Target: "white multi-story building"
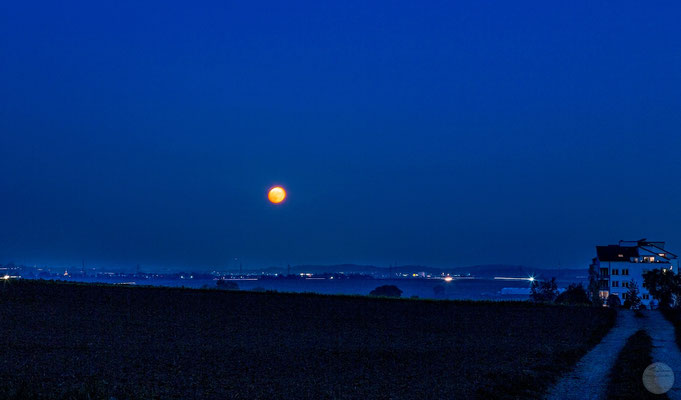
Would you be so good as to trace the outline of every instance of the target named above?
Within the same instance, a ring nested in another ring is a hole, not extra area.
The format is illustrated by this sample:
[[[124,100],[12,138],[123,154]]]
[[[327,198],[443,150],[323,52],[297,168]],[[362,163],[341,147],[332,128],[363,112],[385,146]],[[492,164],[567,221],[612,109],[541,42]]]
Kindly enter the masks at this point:
[[[643,286],[643,274],[652,269],[674,270],[679,268],[677,256],[664,248],[665,242],[654,242],[642,239],[637,241],[620,241],[618,245],[596,246],[597,257],[592,260],[591,268],[598,281],[599,296],[605,300],[610,295],[616,295],[624,303],[631,281],[635,282],[639,290],[643,305],[649,306],[652,298],[647,290]]]

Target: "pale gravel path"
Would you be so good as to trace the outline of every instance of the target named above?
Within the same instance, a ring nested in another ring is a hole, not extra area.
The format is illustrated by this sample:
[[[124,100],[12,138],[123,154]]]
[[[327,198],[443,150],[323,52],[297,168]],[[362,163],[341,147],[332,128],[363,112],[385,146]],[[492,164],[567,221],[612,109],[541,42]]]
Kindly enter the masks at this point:
[[[648,316],[644,320],[645,329],[651,337],[653,342],[652,358],[654,362],[662,362],[670,366],[675,375],[674,387],[666,394],[672,400],[681,399],[681,352],[676,342],[674,326],[658,311],[648,311],[644,313]]]
[[[620,351],[624,347],[626,340],[642,326],[642,318],[635,318],[632,311],[626,310],[620,310],[617,315],[615,325],[599,344],[597,345],[580,360],[573,369],[561,378],[557,384],[550,389],[546,398],[550,400],[575,399],[581,400],[592,399],[604,399],[608,382],[608,375]]]

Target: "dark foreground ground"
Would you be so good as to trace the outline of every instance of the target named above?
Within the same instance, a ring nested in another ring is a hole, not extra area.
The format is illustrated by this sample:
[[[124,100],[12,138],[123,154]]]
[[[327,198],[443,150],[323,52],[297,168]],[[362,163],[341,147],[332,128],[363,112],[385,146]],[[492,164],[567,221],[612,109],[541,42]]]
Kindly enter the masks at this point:
[[[0,288],[0,398],[212,398],[216,399],[237,398],[382,398],[389,399],[537,397],[557,374],[573,363],[604,335],[615,319],[611,310],[599,308],[544,306],[521,303],[488,303],[383,299],[379,298],[129,287],[23,281],[8,281]]]

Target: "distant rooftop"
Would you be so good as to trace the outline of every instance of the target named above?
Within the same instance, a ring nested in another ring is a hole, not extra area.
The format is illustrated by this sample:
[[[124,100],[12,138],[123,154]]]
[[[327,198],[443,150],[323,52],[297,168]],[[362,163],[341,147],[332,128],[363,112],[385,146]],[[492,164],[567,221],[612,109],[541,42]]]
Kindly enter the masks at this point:
[[[615,245],[610,245],[606,246],[596,246],[597,252],[597,256],[600,261],[629,261],[633,257],[639,257],[638,247]]]
[[[629,261],[633,259],[638,260],[639,257],[654,257],[661,261],[665,262],[678,257],[676,255],[664,249],[665,242],[648,241],[646,238],[635,241],[628,241],[620,240],[619,245],[596,246],[597,254],[598,259],[602,262],[623,261]]]

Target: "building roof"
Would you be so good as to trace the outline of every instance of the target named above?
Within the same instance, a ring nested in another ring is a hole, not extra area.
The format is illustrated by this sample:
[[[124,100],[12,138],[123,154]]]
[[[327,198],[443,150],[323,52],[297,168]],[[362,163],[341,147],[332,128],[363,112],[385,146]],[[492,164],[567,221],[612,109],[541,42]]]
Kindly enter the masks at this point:
[[[607,246],[596,246],[598,259],[602,262],[605,261],[624,261],[628,262],[633,257],[639,257],[638,247],[632,246],[609,245]]]

